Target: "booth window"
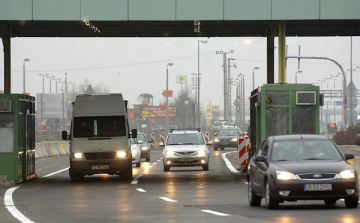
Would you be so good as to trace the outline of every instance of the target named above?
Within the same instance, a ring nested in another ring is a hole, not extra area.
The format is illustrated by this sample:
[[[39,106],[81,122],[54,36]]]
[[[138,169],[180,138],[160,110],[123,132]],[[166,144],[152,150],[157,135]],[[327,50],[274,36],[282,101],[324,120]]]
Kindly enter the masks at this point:
[[[278,135],[282,135],[289,134],[289,109],[287,108],[268,108],[267,107],[265,116],[266,128],[266,138],[267,136]]]
[[[12,114],[1,114],[0,117],[0,152],[13,152],[14,126],[14,115]]]
[[[315,117],[315,108],[313,107],[311,108],[293,108],[292,121],[292,134],[315,134],[315,126],[316,122]]]

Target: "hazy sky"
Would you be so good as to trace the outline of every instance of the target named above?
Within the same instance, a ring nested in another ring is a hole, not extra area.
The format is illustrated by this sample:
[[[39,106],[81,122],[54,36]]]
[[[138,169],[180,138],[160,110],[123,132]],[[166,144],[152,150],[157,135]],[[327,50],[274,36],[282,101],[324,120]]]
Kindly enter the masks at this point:
[[[235,50],[233,54],[228,54],[228,58],[236,58],[236,68],[231,68],[232,77],[236,78],[239,73],[245,74],[245,91],[248,96],[252,88],[252,72],[254,67],[260,67],[260,70],[255,70],[255,86],[260,86],[266,82],[266,38],[124,38],[12,38],[11,42],[12,50],[12,93],[21,93],[23,89],[23,62],[25,58],[29,58],[31,62],[26,62],[26,90],[36,97],[36,93],[42,93],[43,78],[37,74],[49,74],[64,81],[65,73],[68,73],[68,81],[79,85],[87,78],[94,85],[100,83],[110,88],[111,92],[120,92],[132,104],[136,104],[138,96],[143,93],[151,93],[154,97],[154,105],[164,98],[161,94],[166,87],[166,65],[173,62],[175,66],[169,67],[169,89],[174,91],[174,96],[180,91],[181,87],[176,81],[176,75],[188,75],[188,85],[191,85],[191,73],[197,73],[197,63],[198,53],[197,40],[208,40],[208,43],[200,45],[200,71],[202,75],[201,92],[201,103],[211,100],[213,105],[219,105],[223,108],[223,55],[215,52]],[[313,38],[288,37],[286,41],[288,48],[288,55],[297,56],[299,44],[301,48],[301,56],[327,57],[338,61],[347,73],[347,78],[349,82],[350,56],[351,48],[350,37],[319,37]],[[333,62],[322,60],[307,60],[303,59],[299,68],[303,72],[298,74],[298,83],[313,83],[339,73],[340,69]],[[353,72],[353,80],[356,86],[360,88],[360,68],[355,68],[360,66],[360,37],[353,37],[353,69],[358,70]],[[297,59],[289,59],[287,63],[287,83],[295,83],[295,73],[298,69]],[[3,64],[4,58],[3,52],[0,56],[0,90],[4,89],[4,69]],[[278,52],[275,48],[275,82],[278,82]],[[337,77],[335,89],[340,89],[342,77]],[[45,77],[45,93],[49,93],[49,79]],[[328,81],[329,89],[334,87],[334,79]],[[55,93],[55,81],[52,81],[52,93]],[[322,83],[323,88],[327,89],[327,81]],[[232,92],[234,99],[235,91],[235,85]],[[59,83],[57,88],[62,89]],[[277,46],[277,38],[274,45]]]

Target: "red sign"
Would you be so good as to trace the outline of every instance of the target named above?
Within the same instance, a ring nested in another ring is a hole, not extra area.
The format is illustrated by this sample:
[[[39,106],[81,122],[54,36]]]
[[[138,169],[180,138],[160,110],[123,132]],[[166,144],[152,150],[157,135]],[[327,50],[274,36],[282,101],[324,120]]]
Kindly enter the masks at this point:
[[[168,97],[173,97],[173,90],[168,90]],[[166,91],[165,89],[162,93],[163,96],[166,97]]]
[[[166,117],[166,106],[153,106],[149,107],[142,107],[141,116],[144,117]],[[176,107],[168,107],[169,113],[169,117],[176,117]]]

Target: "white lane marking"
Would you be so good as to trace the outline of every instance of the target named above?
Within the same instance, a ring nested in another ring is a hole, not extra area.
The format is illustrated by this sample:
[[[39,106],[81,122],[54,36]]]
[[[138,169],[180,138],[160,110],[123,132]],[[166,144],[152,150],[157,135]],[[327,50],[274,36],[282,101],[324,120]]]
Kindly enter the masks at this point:
[[[346,201],[343,199],[338,199],[341,201]],[[357,202],[360,203],[360,201]]]
[[[142,192],[147,192],[147,191],[141,188],[136,188],[137,191]]]
[[[18,210],[15,206],[13,202],[12,195],[15,190],[19,188],[19,186],[15,186],[7,190],[4,196],[4,204],[8,211],[17,219],[21,222],[24,223],[35,223],[29,219],[25,216],[19,211]]]
[[[66,168],[65,168],[61,170],[51,173],[41,177],[39,178],[46,178],[54,175],[67,170],[70,168],[68,167]]]
[[[230,171],[233,173],[239,173],[239,171],[234,168],[230,162],[226,157],[226,154],[230,153],[232,152],[226,152],[228,153],[223,153],[222,156],[222,157]]]
[[[155,162],[152,164],[156,165],[158,163]]]
[[[130,183],[133,184],[137,184],[138,182],[138,180],[134,180]]]
[[[169,198],[165,197],[159,197],[159,198],[169,202],[178,202],[175,200],[173,200]]]
[[[208,210],[203,210],[201,211],[216,215],[221,216],[231,216],[228,214],[222,213],[214,211]]]

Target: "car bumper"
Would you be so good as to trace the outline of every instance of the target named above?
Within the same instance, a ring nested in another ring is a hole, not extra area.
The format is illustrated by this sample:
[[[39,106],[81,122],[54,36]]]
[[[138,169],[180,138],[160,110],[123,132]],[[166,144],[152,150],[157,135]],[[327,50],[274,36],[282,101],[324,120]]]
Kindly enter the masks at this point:
[[[97,174],[105,173],[110,174],[117,174],[125,169],[129,168],[129,159],[117,159],[111,160],[113,159],[93,160],[77,160],[71,159],[70,162],[70,167],[73,173],[78,174],[82,174],[86,175]]]
[[[203,166],[208,164],[209,158],[208,156],[192,156],[190,157],[164,157],[163,160],[165,165],[168,166],[173,167],[192,166]]]
[[[213,142],[213,147],[216,148],[226,148],[224,147],[238,148],[238,144],[237,141],[233,142],[232,141],[230,142],[223,142],[219,141],[221,142]]]
[[[339,179],[338,180],[328,181],[307,181],[296,183],[279,183],[273,184],[271,191],[273,198],[282,201],[305,200],[314,200],[335,199],[339,199],[351,197],[358,193],[357,183],[355,181],[351,181]],[[305,191],[305,184],[331,184],[331,190],[323,191]],[[283,192],[287,192],[287,191],[291,192],[285,196]],[[348,193],[347,190],[353,190],[353,193]]]

